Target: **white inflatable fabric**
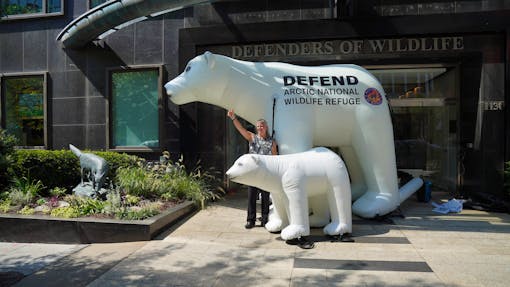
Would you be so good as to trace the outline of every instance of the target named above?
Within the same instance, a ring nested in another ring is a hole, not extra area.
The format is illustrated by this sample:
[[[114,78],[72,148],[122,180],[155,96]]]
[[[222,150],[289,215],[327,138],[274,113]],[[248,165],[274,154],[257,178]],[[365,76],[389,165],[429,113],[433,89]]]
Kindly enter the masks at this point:
[[[314,146],[338,147],[349,171],[351,182],[352,197],[355,201],[352,207],[353,213],[361,217],[369,218],[390,213],[399,205],[399,198],[392,124],[388,105],[381,85],[367,70],[355,65],[331,65],[308,67],[276,62],[248,62],[206,52],[190,61],[182,74],[169,82],[165,86],[167,93],[173,102],[180,105],[196,101],[207,103],[233,110],[240,116],[253,124],[260,118],[264,118],[268,121],[269,129],[273,128],[273,103],[275,103],[274,112],[275,139],[278,143],[280,154],[289,154],[307,151]],[[325,214],[321,211],[327,208],[327,198],[311,196],[308,201],[314,214]],[[278,207],[282,203],[274,199],[273,204]],[[330,221],[327,217],[315,223]]]
[[[330,235],[338,235],[352,232],[351,192],[348,173],[343,161],[337,154],[326,148],[320,147],[306,152],[286,155],[265,155],[247,154],[240,157],[226,173],[230,180],[240,183],[257,187],[271,193],[273,200],[277,197],[280,202],[286,202],[282,205],[273,205],[281,220],[272,219],[265,226],[270,232],[281,231],[281,238],[285,240],[293,239],[310,234],[310,228],[308,212],[308,196],[324,195],[329,203],[327,217],[331,214],[331,222],[324,227],[324,233]]]

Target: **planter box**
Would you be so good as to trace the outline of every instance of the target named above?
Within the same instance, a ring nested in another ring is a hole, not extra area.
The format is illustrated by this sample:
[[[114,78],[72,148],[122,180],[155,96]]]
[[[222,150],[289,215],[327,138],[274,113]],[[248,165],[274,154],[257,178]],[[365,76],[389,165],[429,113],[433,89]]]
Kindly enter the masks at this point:
[[[82,218],[70,219],[57,218],[48,216],[32,216],[8,214],[4,214],[0,215],[0,241],[13,242],[66,243],[74,244],[123,242],[134,241],[143,241],[150,240],[165,228],[176,222],[181,218],[189,214],[196,209],[192,202],[185,202],[169,209],[156,216],[143,220],[126,220]]]

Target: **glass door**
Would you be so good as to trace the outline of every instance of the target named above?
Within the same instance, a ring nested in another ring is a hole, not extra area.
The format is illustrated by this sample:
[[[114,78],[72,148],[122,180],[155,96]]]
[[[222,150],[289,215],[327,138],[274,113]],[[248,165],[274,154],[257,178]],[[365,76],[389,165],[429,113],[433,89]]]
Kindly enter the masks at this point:
[[[429,179],[435,188],[447,191],[455,191],[457,186],[458,122],[458,80],[456,67],[437,66],[373,67],[367,67],[373,75],[377,77],[382,84],[385,91],[391,107],[395,141],[397,169],[415,176],[421,176]]]

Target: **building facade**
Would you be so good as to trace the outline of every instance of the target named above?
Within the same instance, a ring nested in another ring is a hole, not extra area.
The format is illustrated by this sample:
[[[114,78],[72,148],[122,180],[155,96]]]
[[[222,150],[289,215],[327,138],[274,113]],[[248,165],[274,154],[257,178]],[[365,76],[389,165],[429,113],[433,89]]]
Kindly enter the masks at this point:
[[[398,169],[431,180],[436,188],[493,202],[506,199],[503,184],[503,166],[510,158],[509,110],[505,107],[509,100],[510,65],[510,1],[390,1],[382,0],[360,1],[303,0],[295,1],[218,1],[201,3],[168,13],[156,13],[142,21],[130,21],[80,47],[67,47],[57,37],[67,26],[81,15],[103,9],[110,1],[47,0],[23,1],[1,1],[0,40],[1,126],[18,137],[23,148],[63,149],[71,143],[79,148],[121,151],[156,159],[165,149],[177,157],[182,153],[190,163],[200,159],[202,164],[224,171],[238,156],[246,151],[246,144],[226,118],[224,109],[200,103],[177,106],[168,100],[162,85],[182,72],[188,60],[207,51],[249,61],[281,61],[300,65],[357,64],[371,71],[382,83],[392,110]]]

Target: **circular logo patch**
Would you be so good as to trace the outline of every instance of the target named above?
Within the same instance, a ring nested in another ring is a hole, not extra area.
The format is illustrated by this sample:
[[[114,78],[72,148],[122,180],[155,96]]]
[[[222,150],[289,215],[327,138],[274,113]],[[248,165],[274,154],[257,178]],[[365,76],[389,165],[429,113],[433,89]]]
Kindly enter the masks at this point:
[[[365,91],[364,95],[367,102],[373,105],[380,105],[383,101],[383,99],[381,95],[376,88],[369,88]]]

